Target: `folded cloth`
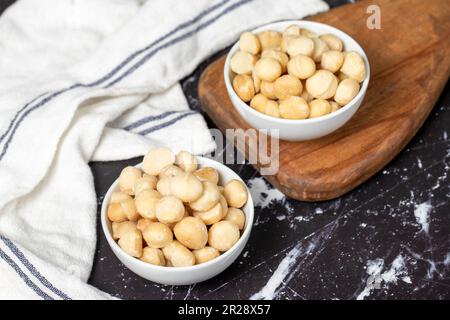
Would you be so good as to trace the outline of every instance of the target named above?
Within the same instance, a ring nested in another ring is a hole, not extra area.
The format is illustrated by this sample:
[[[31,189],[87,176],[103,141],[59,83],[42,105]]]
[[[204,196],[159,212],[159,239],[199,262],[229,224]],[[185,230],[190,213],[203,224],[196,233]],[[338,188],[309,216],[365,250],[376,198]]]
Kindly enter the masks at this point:
[[[0,17],[0,298],[57,299],[107,299],[111,296],[87,284],[92,265],[96,242],[96,220],[97,204],[92,175],[88,165],[90,160],[117,160],[142,155],[155,146],[167,146],[175,150],[186,149],[196,154],[211,152],[215,145],[201,116],[189,108],[178,81],[192,72],[200,62],[218,50],[232,43],[242,31],[276,20],[299,18],[329,9],[321,0],[206,0],[186,1],[164,0],[141,1],[135,0],[19,0]]]

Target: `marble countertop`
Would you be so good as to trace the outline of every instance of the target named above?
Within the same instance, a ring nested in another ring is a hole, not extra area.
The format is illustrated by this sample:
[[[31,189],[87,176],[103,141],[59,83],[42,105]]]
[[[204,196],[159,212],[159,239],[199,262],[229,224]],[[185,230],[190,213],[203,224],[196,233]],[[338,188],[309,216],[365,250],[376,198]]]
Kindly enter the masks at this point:
[[[208,281],[190,286],[161,286],[138,277],[122,265],[111,251],[99,227],[98,249],[89,283],[118,297],[126,299],[246,299],[252,297],[283,299],[450,299],[450,186],[449,182],[450,164],[450,89],[448,83],[432,113],[416,136],[398,156],[380,172],[357,188],[344,196],[332,201],[313,203],[308,203],[287,199],[277,190],[273,188],[248,164],[230,166],[247,182],[256,203],[254,227],[248,244],[240,258],[220,275]],[[142,159],[133,159],[128,161],[92,164],[97,190],[99,205],[108,188],[125,165],[138,163]],[[193,108],[198,108],[195,88],[197,84],[199,70],[193,76],[185,80],[183,84]]]
[[[206,282],[188,286],[161,286],[140,278],[123,266],[113,254],[99,228],[98,248],[90,283],[95,286],[120,298],[129,299],[247,299],[251,297],[281,299],[450,299],[450,293],[450,137],[450,89],[447,83],[442,95],[422,128],[401,153],[379,173],[348,194],[333,201],[308,203],[287,199],[277,190],[273,188],[248,164],[230,166],[247,182],[256,203],[254,228],[248,244],[240,258],[222,274]],[[139,163],[141,158],[127,161],[108,163],[95,163],[91,165],[95,179],[99,203],[110,185],[125,165]],[[204,69],[219,53],[201,65],[194,73],[181,83],[193,110],[201,110],[197,95],[198,78]],[[327,1],[334,6],[346,1]],[[209,127],[215,126],[208,119]]]

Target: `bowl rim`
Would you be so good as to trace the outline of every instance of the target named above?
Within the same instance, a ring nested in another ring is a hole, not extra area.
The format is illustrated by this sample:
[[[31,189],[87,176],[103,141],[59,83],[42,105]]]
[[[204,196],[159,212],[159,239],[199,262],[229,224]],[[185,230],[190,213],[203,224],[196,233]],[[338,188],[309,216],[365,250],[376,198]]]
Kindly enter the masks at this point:
[[[237,51],[239,44],[239,40],[234,44],[228,52],[225,60],[223,72],[227,93],[238,101],[240,107],[259,117],[272,122],[280,124],[296,124],[307,123],[311,124],[329,120],[350,109],[355,105],[357,101],[363,97],[366,93],[370,79],[370,64],[366,53],[359,43],[353,38],[345,32],[328,24],[304,20],[284,20],[270,23],[258,27],[250,31],[250,32],[254,33],[270,29],[271,27],[281,25],[296,24],[300,26],[300,27],[317,26],[325,27],[330,29],[329,33],[337,36],[347,38],[362,52],[362,57],[366,66],[366,76],[361,85],[358,94],[348,103],[336,111],[316,118],[302,119],[286,119],[273,117],[260,112],[254,109],[248,104],[243,101],[236,93],[231,85],[230,68],[230,64],[231,56]]]
[[[254,216],[254,204],[251,193],[246,184],[240,176],[230,168],[218,161],[201,156],[196,156],[199,163],[199,167],[209,166],[210,163],[215,163],[220,167],[219,172],[226,171],[235,179],[241,181],[245,186],[248,192],[247,209],[241,209],[244,213],[246,217],[246,223],[243,231],[238,241],[228,250],[222,253],[217,257],[204,263],[196,265],[183,267],[175,267],[159,266],[148,263],[129,255],[124,251],[120,247],[117,242],[113,239],[108,227],[107,209],[111,195],[117,188],[118,182],[118,178],[112,183],[104,197],[101,208],[101,219],[102,229],[107,241],[113,252],[117,250],[123,254],[131,263],[135,263],[140,267],[147,268],[153,271],[176,273],[190,271],[196,271],[209,268],[217,264],[221,264],[234,252],[238,250],[241,245],[245,245],[250,235],[253,226]],[[141,168],[143,162],[140,162],[133,167]],[[130,269],[127,265],[123,264],[129,269]],[[233,262],[238,258],[236,257]]]

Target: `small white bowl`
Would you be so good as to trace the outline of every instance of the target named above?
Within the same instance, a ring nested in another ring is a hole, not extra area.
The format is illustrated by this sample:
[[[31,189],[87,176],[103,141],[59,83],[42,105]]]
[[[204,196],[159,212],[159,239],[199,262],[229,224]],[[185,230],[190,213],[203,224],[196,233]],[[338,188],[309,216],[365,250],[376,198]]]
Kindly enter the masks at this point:
[[[102,204],[101,213],[101,222],[103,231],[108,242],[114,253],[123,264],[135,273],[148,280],[165,285],[187,285],[207,280],[215,276],[223,271],[234,262],[241,253],[245,246],[249,238],[253,224],[254,214],[254,204],[250,193],[248,189],[248,200],[246,204],[242,209],[246,217],[245,227],[238,242],[229,250],[223,253],[218,257],[205,263],[188,267],[166,267],[153,265],[142,261],[129,255],[123,251],[112,237],[111,224],[107,216],[107,209],[112,193],[119,190],[118,185],[118,179],[111,186],[106,194]],[[221,185],[233,179],[240,180],[245,184],[242,180],[236,173],[226,166],[216,161],[202,157],[197,157],[198,162],[200,167],[213,167],[219,172]],[[140,168],[141,164],[135,166]]]
[[[253,127],[257,129],[274,129],[279,130],[279,138],[283,140],[296,141],[301,141],[319,138],[329,134],[341,127],[353,116],[360,106],[366,93],[369,82],[370,74],[370,67],[367,56],[359,44],[347,34],[340,30],[325,24],[301,20],[292,20],[268,24],[258,28],[251,32],[256,33],[266,30],[273,30],[281,32],[288,26],[294,24],[302,28],[308,29],[320,35],[328,33],[336,36],[344,42],[344,51],[354,51],[360,54],[364,59],[366,66],[366,77],[362,84],[359,92],[353,100],[338,110],[327,115],[312,119],[294,120],[271,117],[253,109],[239,98],[232,87],[232,74],[230,66],[230,60],[234,53],[239,50],[239,41],[232,47],[227,56],[224,67],[224,78],[228,94],[233,104],[242,117]]]

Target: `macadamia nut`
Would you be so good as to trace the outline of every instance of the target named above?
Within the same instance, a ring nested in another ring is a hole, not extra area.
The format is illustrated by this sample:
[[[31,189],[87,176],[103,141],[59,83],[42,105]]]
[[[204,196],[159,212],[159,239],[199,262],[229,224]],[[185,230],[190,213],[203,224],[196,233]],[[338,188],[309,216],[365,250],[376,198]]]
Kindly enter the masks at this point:
[[[261,45],[262,50],[273,47],[275,47],[280,46],[282,37],[280,33],[276,31],[268,30],[270,31],[264,31],[260,33],[257,35]]]
[[[314,97],[318,99],[323,99],[325,100],[333,97],[337,89],[338,81],[334,74],[327,70],[318,70],[314,75],[306,80],[306,90]]]
[[[287,46],[288,42],[291,38],[295,38],[300,36],[298,35],[284,35],[280,44],[280,51],[287,53]]]
[[[175,165],[170,165],[164,168],[163,168],[159,175],[159,177],[160,179],[168,177],[168,178],[184,173],[184,170],[179,167]]]
[[[330,50],[326,42],[323,41],[319,38],[312,38],[312,39],[314,43],[314,49],[312,55],[313,60],[317,63],[321,61],[322,57],[322,55],[326,52]]]
[[[224,191],[224,195],[228,205],[236,208],[240,208],[244,206],[248,199],[248,194],[246,186],[240,181],[235,179],[233,179],[226,183]]]
[[[173,267],[182,267],[191,266],[195,264],[195,257],[192,252],[188,249],[186,248],[182,249],[178,247],[174,249],[174,250],[171,261]]]
[[[120,202],[120,203],[126,215],[128,220],[133,221],[137,221],[140,217],[136,209],[134,200],[132,199],[128,199],[126,200]]]
[[[257,60],[256,56],[253,55],[247,52],[241,51],[237,51],[232,57],[230,61],[230,67],[233,72],[237,74],[244,74],[249,75],[251,74]]]
[[[139,231],[143,232],[143,231],[150,223],[155,222],[150,219],[146,218],[142,218],[138,220],[136,226]]]
[[[149,247],[156,248],[162,248],[169,245],[173,239],[173,234],[170,228],[166,224],[158,222],[153,222],[146,226],[142,233],[144,239]]]
[[[255,89],[253,79],[248,75],[242,74],[240,75],[236,75],[233,80],[233,88],[236,93],[244,102],[248,102],[249,101],[254,97],[255,93]]]
[[[316,100],[312,100],[309,104],[310,108],[310,118],[314,118],[322,116],[327,114],[331,112],[331,107],[330,103],[326,100],[320,99],[314,99]]]
[[[137,221],[139,215],[136,211],[135,205],[133,199],[127,199],[117,203],[111,203],[108,208],[107,214],[110,221],[117,222],[122,222],[128,220],[133,221]]]
[[[241,209],[239,209],[231,207],[232,208],[229,208],[227,215],[225,218],[225,220],[229,221],[236,224],[238,226],[239,230],[243,230],[243,229],[245,225],[245,215]]]
[[[272,58],[261,58],[255,65],[255,70],[256,74],[261,80],[271,82],[275,81],[282,73],[282,68],[280,63],[276,60]]]
[[[142,175],[142,174],[141,170],[135,167],[129,166],[125,168],[124,168],[121,173],[119,177],[119,187],[121,191],[129,195],[134,195],[134,187],[135,183]]]
[[[217,185],[219,181],[219,175],[217,170],[211,167],[204,167],[197,170],[193,173],[199,180],[203,182],[208,181]]]
[[[343,49],[343,43],[340,39],[335,36],[331,34],[324,34],[319,37],[322,41],[326,42],[328,46],[331,50],[340,51],[344,50]]]
[[[200,219],[196,217],[185,217],[179,222],[175,225],[174,229],[174,233],[176,238],[179,242],[185,246],[190,249],[199,249],[204,248],[206,244],[208,239],[208,235],[206,226],[204,222]]]
[[[191,251],[195,255],[196,264],[199,264],[204,263],[213,259],[219,256],[220,252],[216,249],[212,247],[208,246],[205,247],[201,249]]]
[[[191,266],[195,264],[195,257],[193,253],[179,242],[174,240],[171,244],[163,248],[162,250],[167,262],[170,262],[170,265],[174,267],[180,267]]]
[[[175,240],[173,240],[170,244],[166,246],[161,249],[166,260],[170,262],[171,258],[173,252],[176,247],[183,247],[185,248],[179,241]]]
[[[185,211],[184,205],[180,199],[174,196],[163,196],[156,204],[156,216],[159,221],[166,224],[177,222],[181,220],[184,217]]]
[[[197,169],[198,165],[197,158],[193,155],[190,153],[186,151],[181,151],[177,154],[176,159],[176,164],[182,169],[186,172],[193,172]]]
[[[199,198],[194,201],[189,203],[189,206],[195,211],[205,211],[210,209],[218,203],[221,195],[217,185],[206,180],[203,184],[203,193]]]
[[[228,205],[225,198],[221,195],[219,202],[213,207],[209,210],[205,211],[195,211],[193,212],[193,216],[199,218],[207,225],[211,225],[219,221],[224,217],[225,217],[228,211]]]
[[[301,93],[301,98],[302,98],[308,103],[314,99],[314,97],[309,94],[307,90],[303,90],[302,95]]]
[[[118,244],[121,248],[125,252],[130,255],[137,258],[141,257],[143,248],[142,235],[140,231],[135,227],[127,230],[121,233],[121,237],[118,241]]]
[[[334,101],[330,101],[331,111],[332,112],[334,112],[340,109],[340,108],[339,104]]]
[[[112,222],[111,226],[112,230],[112,238],[116,240],[121,238],[123,234],[124,234],[137,228],[137,226],[135,222],[127,221],[123,221],[125,222]]]
[[[245,32],[241,34],[239,41],[239,46],[241,51],[244,51],[249,53],[253,55],[256,55],[260,53],[261,49],[261,45],[258,38],[253,33],[249,32]]]
[[[287,69],[289,74],[296,77],[300,79],[306,79],[310,77],[315,73],[316,69],[316,65],[313,60],[313,59],[307,56],[301,54],[294,57],[288,62]]]
[[[252,77],[255,90],[255,93],[259,93],[260,91],[261,80],[256,74],[255,69],[253,69],[252,72]]]
[[[184,202],[192,202],[200,198],[203,192],[203,186],[202,182],[191,173],[184,173],[171,178],[170,181],[170,189],[172,194],[180,199]]]
[[[275,94],[274,84],[273,82],[263,81],[261,83],[261,94],[267,98],[268,99],[273,99],[271,100],[277,99],[277,98]],[[266,100],[265,102],[267,102]]]
[[[219,251],[224,252],[232,248],[235,243],[239,240],[240,236],[239,228],[235,223],[225,220],[223,220],[212,225],[208,233],[208,241],[209,245]]]
[[[290,57],[293,57],[299,54],[305,55],[308,56],[312,56],[312,55],[314,51],[314,44],[313,40],[307,37],[303,36],[298,36],[300,37],[289,37],[287,40],[286,46],[286,50]]]
[[[292,96],[280,102],[280,114],[282,118],[289,119],[304,119],[308,118],[310,112],[308,104],[302,97]]]
[[[262,58],[271,58],[277,60],[280,64],[282,69],[282,73],[286,72],[287,65],[289,58],[286,53],[283,52],[274,48],[270,48],[265,50],[264,50],[261,55]]]
[[[115,203],[120,202],[124,200],[132,199],[133,198],[129,195],[120,191],[116,191],[112,193],[110,201],[111,203]]]
[[[354,52],[347,52],[345,55],[344,62],[340,71],[349,77],[359,82],[361,82],[365,79],[366,75],[365,63],[363,59],[358,53]]]
[[[264,108],[264,113],[270,116],[279,118],[280,116],[279,106],[278,102],[272,100],[268,100],[265,105]]]
[[[258,94],[251,100],[250,105],[251,107],[260,112],[264,113],[265,111],[265,104],[267,103],[268,99],[265,95],[261,93],[262,94]],[[272,85],[272,90],[273,88],[273,83]]]
[[[173,177],[167,176],[160,178],[157,184],[156,188],[159,193],[164,196],[172,195],[171,194],[170,184]]]
[[[333,73],[337,72],[341,67],[343,65],[344,59],[344,55],[341,51],[329,50],[331,51],[324,52],[322,56],[321,63],[321,67],[324,69],[329,71]]]
[[[261,79],[261,80],[271,82],[275,81],[281,74],[282,70],[281,65],[278,61],[272,58],[262,58],[256,63],[255,68],[256,75]]]
[[[156,248],[148,247],[144,247],[142,255],[140,259],[145,262],[155,265],[161,266],[165,266],[166,262],[163,254],[161,250]]]
[[[274,92],[276,97],[281,100],[286,99],[291,96],[299,96],[303,90],[302,85],[299,79],[291,75],[283,75],[274,82]]]
[[[116,202],[114,203],[110,203],[108,207],[107,214],[108,217],[110,221],[115,222],[122,222],[127,220],[127,216],[124,210],[123,210],[120,202]]]
[[[223,216],[221,203],[219,201],[214,207],[209,210],[205,211],[195,211],[193,212],[193,216],[201,219],[206,225],[210,225],[217,222],[221,220]]]
[[[359,83],[355,80],[350,78],[344,80],[340,82],[338,86],[335,94],[334,99],[339,105],[344,105],[349,103],[354,98],[355,98],[358,93],[360,88]]]
[[[150,175],[157,175],[167,166],[174,164],[175,160],[175,156],[172,151],[166,148],[155,148],[150,151],[145,156],[143,160],[142,167],[144,172]]]
[[[284,37],[289,36],[297,36],[297,37],[301,35],[301,30],[299,26],[294,24],[293,25],[289,25],[283,32],[282,36]]]
[[[317,38],[318,36],[318,34],[307,29],[303,28],[300,29],[300,34],[303,36],[310,38]]]
[[[158,191],[154,190],[145,190],[136,195],[135,199],[135,203],[136,209],[140,216],[149,219],[156,220],[156,203],[163,197]]]
[[[136,195],[145,190],[151,190],[156,188],[157,181],[158,181],[156,177],[147,175],[146,177],[142,177],[137,179],[134,185],[134,194]]]

